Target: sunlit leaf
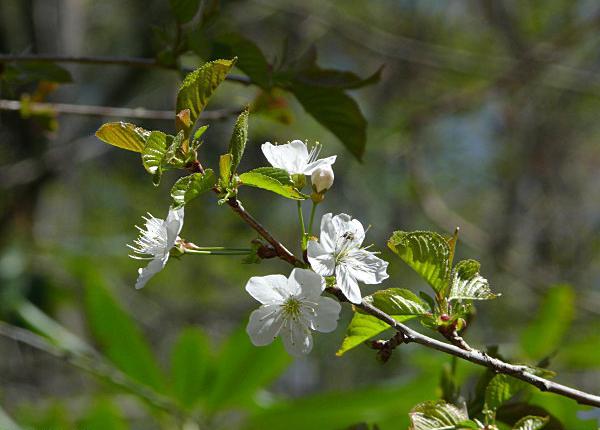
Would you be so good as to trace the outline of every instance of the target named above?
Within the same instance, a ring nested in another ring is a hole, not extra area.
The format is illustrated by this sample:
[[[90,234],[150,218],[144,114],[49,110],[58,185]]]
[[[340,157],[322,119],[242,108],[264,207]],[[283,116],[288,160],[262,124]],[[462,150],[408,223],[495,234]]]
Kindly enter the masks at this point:
[[[96,132],[95,135],[104,142],[120,148],[136,152],[142,152],[145,146],[146,141],[150,134],[150,132],[131,123],[119,122],[104,123]]]
[[[236,59],[230,60],[221,59],[206,63],[196,70],[187,75],[180,88],[177,97],[177,106],[176,111],[179,112],[184,109],[189,109],[191,122],[195,123],[202,111],[206,106],[215,89],[224,81],[227,75],[235,63]]]
[[[449,430],[458,429],[457,424],[469,419],[466,411],[443,401],[428,401],[419,404],[413,408],[409,415],[411,423],[409,430]]]
[[[447,297],[449,301],[456,300],[484,300],[493,299],[499,296],[491,291],[488,281],[479,274],[480,263],[474,260],[463,260],[456,265],[453,271],[450,287]]]
[[[164,132],[156,131],[152,131],[148,137],[142,153],[142,162],[146,171],[154,175],[154,184],[158,186],[162,173],[162,166],[167,150],[167,137]]]
[[[364,301],[376,307],[389,315],[393,315],[397,316],[404,315],[413,315],[417,316],[431,314],[431,309],[427,303],[416,295],[411,290],[396,288],[385,289],[378,291],[371,295],[364,297]]]
[[[531,416],[527,416],[518,421],[514,426],[512,430],[539,430],[545,427],[549,420],[549,418],[547,417]]]
[[[437,293],[442,293],[446,287],[450,271],[449,262],[449,258],[450,250],[447,241],[440,235],[434,232],[420,231],[411,232],[395,231],[388,241],[389,248],[395,253],[408,265],[419,274],[422,278],[426,280]]]
[[[300,192],[295,188],[288,172],[282,169],[267,167],[262,167],[243,173],[239,176],[241,184],[255,187],[273,192],[287,198],[297,200],[303,200],[309,197]]]
[[[215,186],[216,180],[214,173],[211,169],[206,169],[205,174],[196,173],[180,178],[174,185],[171,190],[171,196],[176,206],[180,206],[185,205],[200,195],[210,190]]]
[[[336,353],[337,356],[341,356],[350,350],[360,345],[366,341],[390,328],[388,324],[370,315],[357,312],[355,312],[351,321],[348,326],[346,335],[339,350]],[[399,322],[403,322],[413,318],[417,315],[399,315],[392,317]]]
[[[504,374],[500,374],[493,377],[486,387],[484,409],[494,412],[504,403],[513,397],[528,385],[524,382]]]
[[[227,186],[230,181],[232,173],[231,169],[232,169],[233,158],[232,154],[228,153],[220,156],[219,160],[219,164],[220,178],[224,185]]]

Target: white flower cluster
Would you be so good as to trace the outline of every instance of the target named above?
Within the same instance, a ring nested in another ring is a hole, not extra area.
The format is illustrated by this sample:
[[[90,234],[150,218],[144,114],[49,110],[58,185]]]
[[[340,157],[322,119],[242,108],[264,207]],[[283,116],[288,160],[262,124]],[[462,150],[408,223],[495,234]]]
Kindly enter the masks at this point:
[[[247,292],[262,305],[251,314],[247,330],[253,345],[262,346],[270,343],[278,336],[282,338],[286,350],[292,355],[297,356],[310,353],[313,345],[311,331],[328,332],[335,330],[341,309],[340,304],[333,299],[322,296],[326,285],[325,277],[335,277],[335,283],[351,303],[359,304],[362,299],[359,283],[378,284],[387,278],[387,263],[362,246],[365,236],[365,230],[360,222],[345,214],[334,215],[327,213],[322,217],[319,240],[309,240],[307,247],[307,256],[312,270],[295,268],[287,279],[284,275],[273,275],[251,278],[246,285]],[[142,288],[150,278],[165,267],[172,249],[178,242],[184,219],[184,208],[175,209],[171,208],[165,221],[150,215],[145,219],[145,228],[137,227],[140,233],[133,245],[128,245],[135,253],[132,258],[151,261],[146,267],[139,269],[135,288]],[[332,166],[336,160],[336,156],[318,159],[320,145],[316,145],[309,153],[305,143],[298,139],[283,145],[274,145],[268,142],[262,145],[262,151],[272,166],[285,170],[291,175],[310,175],[314,191],[322,196],[332,185],[334,178]]]

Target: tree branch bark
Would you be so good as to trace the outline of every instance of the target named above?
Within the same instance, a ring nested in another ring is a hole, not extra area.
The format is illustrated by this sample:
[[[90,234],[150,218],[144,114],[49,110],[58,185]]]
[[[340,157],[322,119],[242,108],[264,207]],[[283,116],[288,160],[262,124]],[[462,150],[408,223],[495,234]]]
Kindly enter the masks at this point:
[[[17,100],[10,100],[0,99],[0,110],[17,111],[21,111],[25,107],[27,111],[36,114],[51,113],[96,116],[107,117],[145,119],[162,120],[174,121],[175,115],[173,110],[154,110],[142,108],[126,108],[60,103],[54,103],[32,102],[24,103]],[[240,113],[240,109],[218,109],[220,110],[202,111],[200,118],[206,120],[222,120]]]
[[[154,59],[150,58],[128,57],[96,56],[67,56],[55,55],[33,54],[0,54],[0,63],[36,62],[59,63],[65,63],[91,65],[116,65],[141,68],[155,68],[169,70],[175,70],[175,68],[159,63]],[[239,83],[245,85],[251,85],[252,81],[247,76],[233,75],[227,75],[226,80]],[[184,68],[180,71],[187,73],[195,69]]]

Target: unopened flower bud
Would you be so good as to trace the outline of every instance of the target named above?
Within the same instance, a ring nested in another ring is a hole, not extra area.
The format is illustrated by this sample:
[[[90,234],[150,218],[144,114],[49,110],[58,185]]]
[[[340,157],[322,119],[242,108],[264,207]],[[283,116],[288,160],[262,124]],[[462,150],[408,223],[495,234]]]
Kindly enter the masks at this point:
[[[334,173],[330,165],[326,165],[326,166],[318,168],[311,173],[311,180],[314,190],[318,193],[323,193],[329,189],[332,185],[334,181]]]

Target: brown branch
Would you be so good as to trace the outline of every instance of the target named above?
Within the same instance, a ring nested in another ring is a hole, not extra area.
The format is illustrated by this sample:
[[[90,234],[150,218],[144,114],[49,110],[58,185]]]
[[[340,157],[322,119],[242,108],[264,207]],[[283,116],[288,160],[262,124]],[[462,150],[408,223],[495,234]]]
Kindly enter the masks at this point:
[[[273,237],[255,218],[246,211],[239,200],[235,198],[231,198],[227,200],[227,204],[252,228],[264,238],[274,249],[278,257],[296,267],[306,268],[306,264],[296,257],[282,244]]]
[[[52,113],[109,117],[145,119],[162,120],[174,121],[175,116],[173,110],[154,110],[142,108],[123,108],[103,106],[82,105],[78,104],[30,102],[23,102],[16,100],[10,100],[0,99],[0,110],[17,111],[24,110],[29,113],[36,114]],[[200,117],[205,120],[222,120],[240,113],[240,109],[219,109],[221,110],[203,111]]]
[[[402,343],[416,343],[491,369],[496,373],[509,375],[536,387],[542,391],[554,393],[574,400],[583,405],[600,407],[600,396],[588,393],[554,382],[531,373],[531,369],[527,366],[511,364],[490,356],[483,352],[475,349],[466,350],[460,347],[440,341],[422,334],[397,321],[389,315],[364,301],[362,303],[354,306],[388,324],[402,335]],[[340,301],[348,301],[340,289],[330,287],[326,290],[334,295]]]
[[[91,65],[116,65],[143,68],[154,68],[170,70],[175,70],[175,67],[159,63],[154,59],[150,58],[128,57],[96,56],[69,56],[55,55],[33,54],[0,54],[0,63],[38,62],[59,63],[65,63]],[[225,80],[251,86],[252,82],[247,76],[233,75],[228,75]],[[195,69],[184,68],[180,71],[187,73]]]
[[[45,338],[28,330],[0,321],[0,336],[8,338],[27,345],[50,354],[94,375],[108,381],[121,388],[132,393],[145,400],[150,404],[156,407],[164,410],[176,416],[182,415],[179,409],[171,400],[148,387],[139,383],[111,365],[102,357],[98,353],[91,354],[87,354],[72,350],[67,350],[59,347],[53,344]]]

